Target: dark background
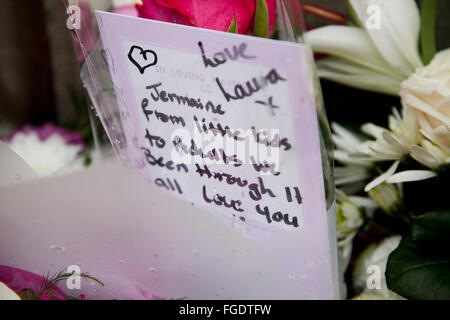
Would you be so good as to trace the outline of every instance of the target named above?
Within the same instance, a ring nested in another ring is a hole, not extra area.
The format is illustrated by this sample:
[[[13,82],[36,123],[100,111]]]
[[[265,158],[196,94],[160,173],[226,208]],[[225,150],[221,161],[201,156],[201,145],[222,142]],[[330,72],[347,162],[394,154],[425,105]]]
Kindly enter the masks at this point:
[[[62,0],[0,0],[0,124],[9,122],[16,127],[26,123],[41,124],[47,121],[67,122],[76,120],[77,116],[68,88],[72,87],[82,96],[82,92],[79,77],[79,65],[75,57],[69,31],[66,27],[67,16]],[[352,125],[368,121],[382,124],[386,122],[386,116],[394,105],[399,106],[398,98],[374,94],[342,86],[322,80],[325,103],[330,121],[336,121]],[[450,47],[450,1],[439,0],[437,34],[439,50]],[[322,5],[348,15],[344,0],[310,0],[308,2]],[[308,23],[317,26],[326,23],[311,16],[307,16]],[[109,0],[96,0],[104,6]]]

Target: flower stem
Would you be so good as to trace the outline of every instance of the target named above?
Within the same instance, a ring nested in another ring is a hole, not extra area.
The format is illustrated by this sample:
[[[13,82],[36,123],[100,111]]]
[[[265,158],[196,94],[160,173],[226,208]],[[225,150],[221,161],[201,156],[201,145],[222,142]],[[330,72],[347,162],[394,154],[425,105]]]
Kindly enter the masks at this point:
[[[421,31],[420,36],[421,46],[422,62],[426,65],[431,61],[434,56],[436,52],[436,38],[435,34],[436,18],[437,4],[437,0],[423,0],[421,8]]]

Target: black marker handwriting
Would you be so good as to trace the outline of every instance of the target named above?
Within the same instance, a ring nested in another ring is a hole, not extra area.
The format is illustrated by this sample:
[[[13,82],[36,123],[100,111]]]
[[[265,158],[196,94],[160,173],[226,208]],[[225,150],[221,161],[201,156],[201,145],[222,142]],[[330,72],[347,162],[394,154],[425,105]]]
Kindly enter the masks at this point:
[[[151,153],[150,149],[142,147],[141,146],[141,150],[143,150],[146,158],[147,163],[152,166],[159,166],[159,167],[168,169],[170,171],[176,170],[178,172],[182,172],[182,171],[188,174],[189,170],[185,163],[180,163],[176,164],[172,161],[170,160],[166,162],[164,162],[164,158],[162,157],[157,158]]]
[[[214,198],[210,198],[207,194],[206,186],[204,185],[203,184],[202,192],[203,198],[206,203],[213,203],[217,205],[218,206],[223,206],[227,208],[231,208],[236,211],[238,212],[242,212],[245,210],[241,208],[240,207],[242,203],[240,200],[227,200],[226,197],[217,193],[212,197]]]
[[[133,45],[130,49],[128,56],[128,58],[138,69],[141,74],[144,74],[145,70],[150,67],[157,64],[158,59],[156,54],[154,51],[150,50],[145,50],[137,45]]]
[[[258,203],[255,207],[256,211],[261,215],[265,216],[268,223],[271,225],[272,221],[279,222],[283,221],[286,225],[290,225],[296,228],[300,227],[299,226],[297,217],[293,217],[291,221],[289,218],[289,214],[283,214],[279,211],[275,212],[276,213],[271,214],[267,206],[262,209],[261,208],[259,204]]]
[[[232,48],[232,53],[227,47],[222,51],[214,53],[213,59],[208,58],[205,53],[202,42],[197,42],[200,49],[203,61],[205,68],[209,66],[214,68],[222,64],[226,63],[228,59],[232,60],[236,60],[240,57],[246,59],[253,59],[256,57],[246,55],[245,52],[247,45],[246,43],[241,43],[238,48],[235,44]]]
[[[179,95],[175,93],[170,93],[164,90],[157,90],[163,83],[155,83],[157,84],[150,85],[145,88],[151,90],[150,94],[152,99],[156,102],[156,101],[169,102],[176,102],[180,105],[183,105],[202,110],[210,111],[214,114],[222,115],[226,112],[222,110],[220,104],[216,105],[212,101],[207,101],[206,104],[203,104],[200,98],[195,99],[187,96]]]
[[[271,84],[275,84],[280,81],[286,81],[286,79],[280,76],[276,70],[277,69],[271,69],[265,77],[261,77],[259,80],[255,77],[251,80],[246,82],[245,85],[238,84],[234,86],[234,95],[233,95],[225,90],[222,84],[218,78],[216,78],[216,82],[227,101],[234,100],[238,100],[246,98],[251,96],[262,89]]]

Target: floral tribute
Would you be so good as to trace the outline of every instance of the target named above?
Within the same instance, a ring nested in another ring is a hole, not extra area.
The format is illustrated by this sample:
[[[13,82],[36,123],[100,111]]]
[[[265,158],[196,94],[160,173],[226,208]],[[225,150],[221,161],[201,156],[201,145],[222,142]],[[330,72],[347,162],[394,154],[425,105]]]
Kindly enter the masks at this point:
[[[413,0],[347,0],[348,14],[336,12],[306,1],[283,0],[294,29],[306,27],[307,31],[300,40],[310,44],[315,54],[318,76],[322,79],[383,96],[393,96],[396,102],[383,123],[365,123],[359,120],[365,112],[365,100],[360,101],[360,113],[352,115],[357,125],[349,126],[331,121],[335,151],[336,166],[334,172],[337,189],[337,231],[341,270],[345,273],[347,297],[357,299],[450,299],[450,148],[450,48],[436,49],[435,31],[438,0],[422,0],[419,5]],[[277,27],[280,1],[272,0],[142,0],[138,1],[121,1],[121,5],[111,10],[116,13],[190,26],[255,36],[275,38],[279,36]],[[83,146],[77,134],[60,130],[51,124],[40,128],[27,127],[5,138],[11,147],[42,175],[53,174],[76,159]],[[54,285],[69,275],[62,273],[44,279],[26,272],[0,267],[0,294],[10,297],[49,299],[68,298]],[[327,25],[314,29],[308,22],[309,15],[321,18]],[[17,274],[24,281],[18,286],[11,273]],[[381,279],[370,277],[374,269],[380,271]],[[49,157],[48,152],[54,154],[56,149],[59,157]],[[49,163],[49,159],[56,159],[57,163]],[[93,46],[86,44],[85,50]]]

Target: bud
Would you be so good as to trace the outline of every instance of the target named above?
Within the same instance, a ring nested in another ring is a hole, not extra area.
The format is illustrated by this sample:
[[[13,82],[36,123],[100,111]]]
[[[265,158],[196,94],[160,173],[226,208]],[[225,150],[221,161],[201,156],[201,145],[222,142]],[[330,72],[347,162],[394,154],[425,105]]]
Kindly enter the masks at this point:
[[[373,199],[382,210],[387,213],[390,214],[397,211],[402,202],[402,192],[400,186],[401,185],[391,184],[385,182],[379,185],[373,189],[368,192],[369,196]]]

